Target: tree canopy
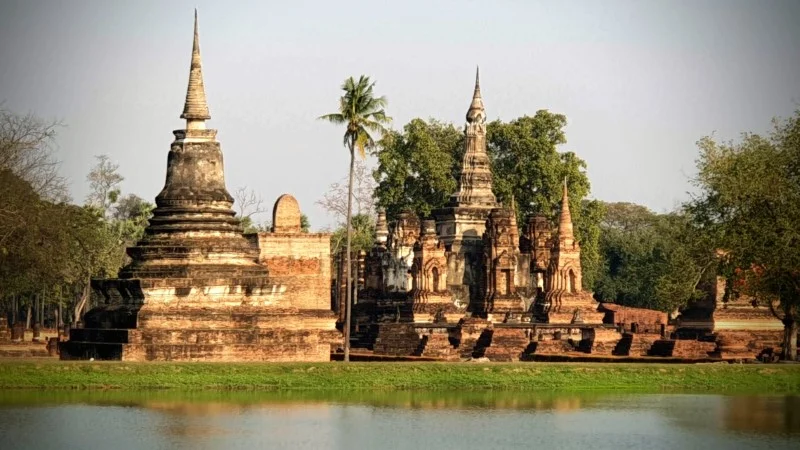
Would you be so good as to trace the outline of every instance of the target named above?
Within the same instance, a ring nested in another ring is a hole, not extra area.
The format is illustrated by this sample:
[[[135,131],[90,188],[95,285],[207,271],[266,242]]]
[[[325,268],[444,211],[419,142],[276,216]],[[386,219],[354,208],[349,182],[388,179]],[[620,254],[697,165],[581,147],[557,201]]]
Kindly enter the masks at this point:
[[[745,132],[739,142],[718,142],[709,136],[699,141],[700,156],[697,162],[698,172],[695,182],[700,192],[688,206],[699,226],[713,233],[717,246],[724,254],[723,265],[729,275],[737,274],[739,285],[729,285],[729,294],[748,294],[764,305],[776,306],[775,313],[783,321],[786,331],[784,346],[787,359],[796,359],[797,322],[800,316],[800,197],[800,110],[787,120],[775,120],[773,131],[766,136]]]
[[[20,308],[28,306],[28,319],[33,304],[39,321],[43,316],[42,311],[46,306],[75,307],[75,320],[78,320],[89,298],[89,284],[92,277],[114,277],[125,261],[125,248],[141,237],[154,206],[134,195],[121,197],[117,187],[122,177],[108,157],[101,155],[87,178],[91,183],[90,205],[82,206],[67,203],[65,180],[58,173],[58,163],[51,148],[59,123],[46,121],[33,115],[22,116],[0,109],[0,311],[8,313],[12,321],[19,319]]]
[[[599,300],[614,302],[624,305],[673,312],[704,295],[702,284],[715,275],[715,258],[713,249],[700,231],[693,226],[689,216],[680,211],[668,214],[656,214],[643,206],[630,203],[605,203],[605,213],[601,221],[599,247],[602,266],[595,288],[595,295]]]

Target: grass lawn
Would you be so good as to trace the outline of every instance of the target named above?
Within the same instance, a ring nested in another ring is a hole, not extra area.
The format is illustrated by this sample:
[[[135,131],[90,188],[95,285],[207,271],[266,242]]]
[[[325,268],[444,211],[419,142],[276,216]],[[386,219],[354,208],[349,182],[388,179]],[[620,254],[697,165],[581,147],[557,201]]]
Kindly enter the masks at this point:
[[[552,390],[635,390],[654,392],[719,392],[800,393],[800,364],[760,365],[716,364],[538,363],[431,363],[370,362],[358,363],[182,363],[159,362],[136,363],[114,362],[78,362],[41,359],[0,360],[0,389],[113,389],[136,390],[159,389],[204,390],[448,390],[474,391],[497,390],[523,391]]]

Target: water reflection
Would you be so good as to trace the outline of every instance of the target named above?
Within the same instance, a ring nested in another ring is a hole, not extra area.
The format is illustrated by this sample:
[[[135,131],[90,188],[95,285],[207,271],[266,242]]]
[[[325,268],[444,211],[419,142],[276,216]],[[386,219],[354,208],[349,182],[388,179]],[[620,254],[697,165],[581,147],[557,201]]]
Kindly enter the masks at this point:
[[[800,396],[736,396],[724,398],[725,405],[722,409],[722,419],[725,429],[747,432],[774,433],[800,433]]]
[[[250,448],[266,446],[272,448],[321,448],[344,449],[381,447],[402,448],[506,448],[539,443],[551,448],[636,448],[794,448],[800,435],[800,396],[643,394],[611,392],[408,392],[258,392],[156,391],[134,392],[106,391],[0,391],[0,434],[29,450],[63,447],[62,441],[84,448]],[[49,438],[36,431],[51,430]]]
[[[590,407],[607,398],[610,393],[594,392],[564,392],[452,391],[347,391],[294,391],[272,392],[231,391],[31,391],[0,391],[0,407],[14,405],[29,407],[47,405],[70,404],[105,405],[141,407],[179,415],[207,415],[239,413],[248,409],[277,405],[288,411],[294,409],[307,410],[314,405],[345,404],[359,404],[377,407],[415,409],[513,409],[570,411]]]

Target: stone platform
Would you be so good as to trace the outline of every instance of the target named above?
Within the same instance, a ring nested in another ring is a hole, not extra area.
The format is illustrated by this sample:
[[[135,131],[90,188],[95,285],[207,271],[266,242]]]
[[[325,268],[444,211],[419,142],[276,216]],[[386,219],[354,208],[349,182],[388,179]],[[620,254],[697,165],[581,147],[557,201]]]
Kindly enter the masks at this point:
[[[164,360],[173,361],[329,361],[332,345],[339,345],[341,333],[334,328],[335,318],[332,311],[267,308],[242,306],[209,308],[199,307],[170,308],[143,306],[138,308],[117,306],[95,308],[85,318],[85,328],[71,329],[69,341],[60,344],[61,359],[86,359],[136,361]]]

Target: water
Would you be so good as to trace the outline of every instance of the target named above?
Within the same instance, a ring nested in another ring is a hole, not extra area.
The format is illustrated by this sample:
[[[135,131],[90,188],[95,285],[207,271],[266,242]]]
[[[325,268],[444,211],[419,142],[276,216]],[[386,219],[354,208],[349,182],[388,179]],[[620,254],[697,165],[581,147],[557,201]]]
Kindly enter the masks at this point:
[[[647,449],[800,449],[800,396],[758,395],[710,395],[594,393],[520,393],[516,392],[446,393],[412,392],[350,393],[156,392],[54,392],[0,391],[0,446],[4,449],[240,449],[272,448],[279,449],[461,449],[541,448],[550,450]]]

